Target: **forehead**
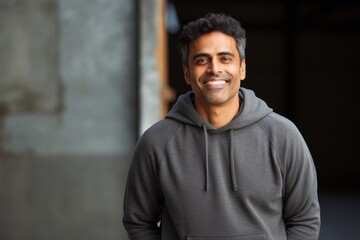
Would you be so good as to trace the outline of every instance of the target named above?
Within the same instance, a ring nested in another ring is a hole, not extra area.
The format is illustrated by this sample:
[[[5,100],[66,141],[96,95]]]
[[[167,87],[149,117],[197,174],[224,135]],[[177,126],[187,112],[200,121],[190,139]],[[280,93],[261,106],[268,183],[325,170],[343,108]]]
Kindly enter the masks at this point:
[[[221,52],[231,52],[235,54],[237,52],[236,43],[235,39],[232,37],[228,35],[221,32],[212,32],[204,34],[192,41],[189,45],[189,56],[196,54],[201,53],[215,54]]]

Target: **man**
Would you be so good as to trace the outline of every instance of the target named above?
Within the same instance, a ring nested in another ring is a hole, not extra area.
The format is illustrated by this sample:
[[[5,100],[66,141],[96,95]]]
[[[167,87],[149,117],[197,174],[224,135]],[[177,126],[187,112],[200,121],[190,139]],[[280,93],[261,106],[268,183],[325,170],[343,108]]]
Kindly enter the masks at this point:
[[[245,55],[245,32],[238,21],[229,16],[211,13],[202,18],[191,22],[184,27],[179,42],[179,48],[182,59],[185,80],[193,89],[179,98],[165,119],[155,124],[143,134],[136,147],[131,168],[129,172],[124,203],[124,224],[131,240],[249,240],[313,240],[318,239],[320,224],[320,212],[317,194],[317,180],[315,167],[310,153],[303,138],[294,124],[287,119],[277,114],[251,91],[240,86],[241,81],[245,79],[246,70]]]

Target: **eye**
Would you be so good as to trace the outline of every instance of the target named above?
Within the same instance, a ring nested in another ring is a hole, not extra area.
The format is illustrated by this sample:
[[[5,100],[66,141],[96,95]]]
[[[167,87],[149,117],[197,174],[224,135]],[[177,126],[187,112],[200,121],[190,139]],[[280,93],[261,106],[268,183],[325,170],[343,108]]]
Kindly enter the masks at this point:
[[[232,61],[232,57],[230,56],[222,56],[220,60],[222,61],[220,62],[227,63],[228,63]]]
[[[202,58],[204,57],[200,58],[197,58],[195,61],[195,63],[199,65],[203,65],[207,63],[208,63],[208,59],[206,58]]]

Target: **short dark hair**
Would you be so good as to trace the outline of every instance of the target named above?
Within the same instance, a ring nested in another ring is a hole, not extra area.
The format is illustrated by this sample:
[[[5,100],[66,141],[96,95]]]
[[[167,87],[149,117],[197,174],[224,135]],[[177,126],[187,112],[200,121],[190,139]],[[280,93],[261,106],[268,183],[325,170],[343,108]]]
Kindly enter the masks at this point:
[[[246,33],[239,22],[230,16],[222,13],[209,13],[203,17],[196,20],[190,22],[184,26],[180,35],[178,43],[178,48],[183,64],[188,65],[187,59],[188,55],[188,47],[191,42],[202,35],[211,32],[218,31],[233,37],[235,39],[238,51],[239,51],[240,59],[243,59],[245,56],[246,38]]]

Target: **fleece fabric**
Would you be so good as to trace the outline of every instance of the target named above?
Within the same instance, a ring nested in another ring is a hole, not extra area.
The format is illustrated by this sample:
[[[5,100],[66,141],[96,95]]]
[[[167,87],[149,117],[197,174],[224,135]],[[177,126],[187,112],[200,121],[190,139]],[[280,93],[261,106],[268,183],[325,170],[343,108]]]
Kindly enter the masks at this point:
[[[241,109],[238,115],[228,124],[221,128],[216,128],[204,120],[195,109],[193,103],[194,95],[191,91],[180,97],[166,117],[148,129],[140,138],[135,148],[126,186],[123,222],[131,240],[291,240],[318,240],[320,228],[320,210],[317,193],[317,181],[316,170],[309,150],[298,128],[289,120],[277,114],[262,100],[256,96],[252,90],[240,88]]]

